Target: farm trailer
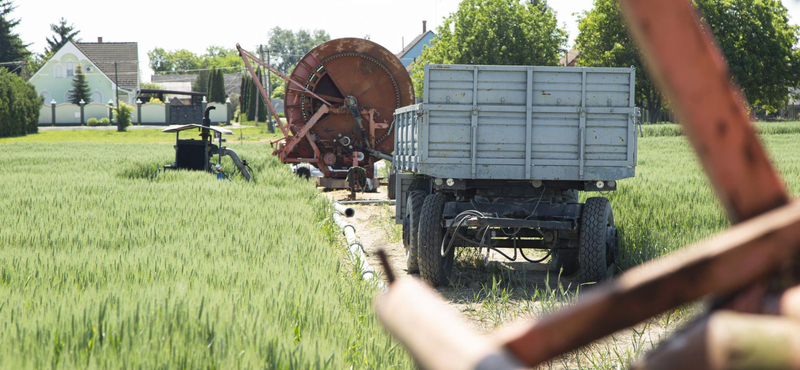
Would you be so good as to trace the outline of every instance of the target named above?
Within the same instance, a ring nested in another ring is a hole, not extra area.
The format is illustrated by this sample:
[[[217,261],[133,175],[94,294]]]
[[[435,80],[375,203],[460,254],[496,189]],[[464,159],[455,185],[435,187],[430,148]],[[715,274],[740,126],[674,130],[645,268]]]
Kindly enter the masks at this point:
[[[637,152],[635,93],[635,68],[580,68],[513,66],[427,65],[424,72],[424,99],[422,103],[401,108],[395,111],[396,138],[393,164],[396,169],[396,223],[402,224],[408,271],[419,271],[423,280],[435,286],[447,284],[452,271],[455,247],[489,248],[514,261],[518,255],[529,262],[541,262],[551,255],[554,267],[569,275],[577,274],[581,282],[596,282],[610,277],[617,257],[617,235],[611,206],[605,197],[592,197],[582,204],[578,202],[578,191],[602,192],[616,190],[619,180],[634,177]],[[537,259],[528,258],[531,249],[548,250],[547,256]],[[500,249],[513,249],[513,256]]]

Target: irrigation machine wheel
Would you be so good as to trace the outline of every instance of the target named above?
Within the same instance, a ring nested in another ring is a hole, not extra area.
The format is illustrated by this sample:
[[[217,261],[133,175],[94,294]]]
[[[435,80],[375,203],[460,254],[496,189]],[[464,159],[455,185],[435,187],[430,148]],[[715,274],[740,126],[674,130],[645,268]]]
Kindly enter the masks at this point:
[[[580,242],[578,254],[579,258],[579,279],[581,283],[599,282],[612,276],[616,255],[616,231],[612,209],[608,199],[601,197],[595,197],[587,200],[583,207],[581,214],[581,220],[579,236]]]
[[[387,190],[388,195],[388,199],[392,200],[396,200],[396,175],[394,170],[393,167],[389,169],[388,183]]]
[[[295,171],[295,174],[299,177],[305,179],[310,179],[311,175],[311,169],[307,167],[297,167]]]
[[[445,234],[445,230],[441,224],[445,204],[448,198],[443,194],[431,194],[426,197],[422,206],[419,223],[418,246],[418,261],[421,279],[434,287],[447,285],[453,269],[454,259],[454,247],[449,250],[446,256],[441,256],[441,248]]]
[[[414,190],[409,193],[407,198],[406,215],[408,222],[408,242],[406,246],[406,262],[408,272],[413,273],[419,272],[418,257],[418,245],[419,223],[422,207],[427,195],[426,191]]]

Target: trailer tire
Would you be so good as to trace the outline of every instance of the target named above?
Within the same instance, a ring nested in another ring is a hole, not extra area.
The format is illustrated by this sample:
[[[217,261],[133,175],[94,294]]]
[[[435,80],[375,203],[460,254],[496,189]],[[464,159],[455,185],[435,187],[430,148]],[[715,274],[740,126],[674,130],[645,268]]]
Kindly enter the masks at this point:
[[[613,270],[614,258],[608,258],[614,253],[615,245],[615,240],[609,240],[614,233],[615,236],[614,219],[612,209],[608,199],[601,197],[595,197],[587,200],[582,209],[579,236],[580,240],[579,251],[579,279],[581,283],[599,282],[611,277]]]
[[[394,168],[390,168],[390,172],[388,177],[387,194],[389,200],[396,200],[396,175],[393,169]]]
[[[572,276],[577,272],[579,267],[578,258],[578,249],[568,249],[557,249],[553,251],[551,259],[552,267],[558,272],[564,276]]]
[[[447,285],[453,269],[454,259],[454,248],[451,249],[445,257],[441,256],[441,247],[445,234],[445,230],[441,225],[444,207],[448,199],[446,195],[442,194],[430,194],[425,199],[421,211],[419,224],[418,245],[418,261],[421,279],[430,285],[434,287]]]
[[[408,243],[406,246],[406,262],[408,273],[415,273],[419,272],[418,257],[418,237],[419,223],[422,207],[428,192],[416,190],[408,193],[406,210],[408,222]]]
[[[571,203],[578,203],[579,201],[579,194],[578,190],[570,189],[568,189],[563,191],[562,196],[562,203],[566,204]]]

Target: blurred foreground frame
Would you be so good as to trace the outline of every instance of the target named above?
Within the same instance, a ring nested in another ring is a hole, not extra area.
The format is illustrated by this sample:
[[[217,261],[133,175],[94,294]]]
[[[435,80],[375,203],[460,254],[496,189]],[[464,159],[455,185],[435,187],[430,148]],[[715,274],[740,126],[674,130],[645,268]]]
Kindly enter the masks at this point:
[[[800,297],[798,255],[800,251],[800,202],[790,202],[785,187],[768,158],[747,115],[747,107],[738,88],[734,84],[721,51],[689,0],[619,0],[632,36],[642,51],[649,72],[670,100],[733,226],[720,234],[668,256],[636,267],[582,295],[576,304],[533,322],[512,325],[487,337],[474,332],[463,318],[456,316],[434,290],[411,277],[392,281],[387,292],[378,297],[376,308],[381,322],[408,350],[423,369],[514,369],[536,366],[681,305],[706,298],[711,308],[631,366],[637,369],[800,369]]]

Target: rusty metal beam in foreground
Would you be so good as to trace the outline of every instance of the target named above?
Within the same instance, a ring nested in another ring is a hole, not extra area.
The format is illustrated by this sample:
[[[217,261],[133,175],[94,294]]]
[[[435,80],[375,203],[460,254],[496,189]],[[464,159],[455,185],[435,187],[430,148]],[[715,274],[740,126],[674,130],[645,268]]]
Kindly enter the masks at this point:
[[[669,340],[632,365],[632,370],[727,370],[800,369],[800,322],[791,318],[761,315],[744,314],[728,311],[718,311],[712,315],[704,318],[681,333],[680,340]]]
[[[648,70],[670,101],[682,123],[731,221],[737,223],[786,204],[788,200],[786,190],[771,164],[748,117],[746,105],[738,88],[733,85],[731,75],[723,55],[715,43],[709,27],[702,22],[694,6],[687,0],[619,0],[636,44],[641,48]]]
[[[634,268],[615,280],[597,287],[586,294],[574,305],[566,308],[527,327],[511,328],[500,337],[509,350],[521,359],[524,364],[534,366],[554,357],[568,352],[675,307],[698,299],[710,294],[728,295],[746,287],[753,281],[764,277],[777,270],[800,253],[800,201],[732,227],[718,236],[656,261]]]
[[[404,344],[423,369],[475,370],[482,369],[507,370],[523,368],[510,354],[491,342],[488,338],[477,334],[464,319],[455,314],[454,310],[439,297],[437,293],[416,278],[402,278],[390,284],[391,289],[377,300],[376,309],[379,317],[389,331]]]

